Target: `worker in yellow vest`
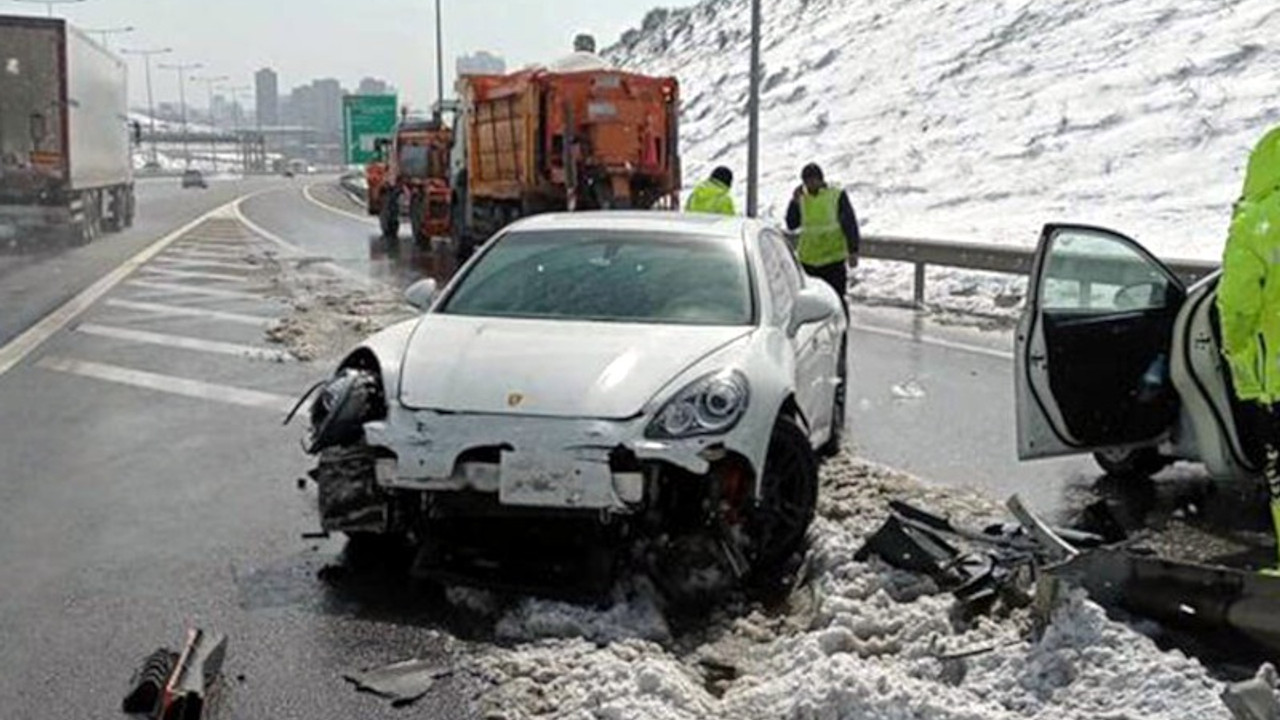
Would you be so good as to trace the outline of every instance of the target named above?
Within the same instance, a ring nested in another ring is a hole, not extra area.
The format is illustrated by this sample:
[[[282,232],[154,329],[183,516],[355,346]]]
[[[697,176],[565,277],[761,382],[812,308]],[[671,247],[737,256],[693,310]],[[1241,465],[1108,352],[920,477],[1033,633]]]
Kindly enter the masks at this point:
[[[801,175],[802,183],[795,191],[786,214],[786,224],[789,229],[799,231],[798,256],[807,273],[825,281],[833,287],[843,303],[847,292],[849,268],[856,267],[860,236],[857,218],[846,193],[828,186],[825,181],[822,169],[816,164],[810,163],[803,168]]]
[[[730,192],[733,181],[733,173],[729,168],[721,166],[714,169],[709,178],[696,186],[688,199],[686,206],[686,212],[693,212],[731,215],[735,215],[735,208]]]

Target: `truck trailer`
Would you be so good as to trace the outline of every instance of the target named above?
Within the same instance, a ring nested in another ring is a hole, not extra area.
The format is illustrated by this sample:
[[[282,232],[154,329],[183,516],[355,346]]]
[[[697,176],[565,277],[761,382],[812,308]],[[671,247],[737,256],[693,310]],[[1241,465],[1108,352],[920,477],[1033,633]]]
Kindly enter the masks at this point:
[[[61,19],[0,15],[0,243],[34,243],[62,237],[84,244],[105,231],[118,231],[132,224],[135,209],[130,128],[127,113],[127,70],[124,61]]]

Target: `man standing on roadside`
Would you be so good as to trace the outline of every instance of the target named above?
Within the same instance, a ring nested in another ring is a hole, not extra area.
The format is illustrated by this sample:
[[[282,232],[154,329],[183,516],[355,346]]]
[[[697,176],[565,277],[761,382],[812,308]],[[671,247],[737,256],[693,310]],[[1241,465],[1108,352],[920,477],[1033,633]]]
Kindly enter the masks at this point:
[[[1264,476],[1269,490],[1271,514],[1277,537],[1277,548],[1280,555],[1280,387],[1280,126],[1266,134],[1253,151],[1248,162],[1242,195],[1234,210],[1223,261],[1222,273],[1217,292],[1217,303],[1220,316],[1223,352],[1228,362],[1236,396],[1244,403],[1253,434],[1265,453]]]
[[[833,287],[848,311],[845,300],[848,284],[848,268],[856,267],[860,236],[857,219],[846,192],[827,186],[821,169],[817,164],[811,163],[804,167],[801,174],[802,184],[796,188],[786,214],[787,229],[799,231],[798,256],[807,273],[823,280]]]
[[[692,192],[686,204],[686,211],[727,215],[736,215],[733,201],[729,194],[733,180],[733,173],[729,168],[721,166],[714,169],[709,178],[696,186]]]

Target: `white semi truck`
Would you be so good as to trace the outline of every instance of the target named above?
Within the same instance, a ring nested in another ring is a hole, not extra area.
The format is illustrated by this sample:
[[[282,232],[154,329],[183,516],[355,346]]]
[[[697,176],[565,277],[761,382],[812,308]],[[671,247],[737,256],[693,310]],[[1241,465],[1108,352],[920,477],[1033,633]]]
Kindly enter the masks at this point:
[[[32,244],[63,237],[79,243],[89,242],[103,232],[120,230],[132,224],[135,206],[132,170],[131,133],[127,113],[127,75],[125,62],[61,19],[0,15],[0,244]]]

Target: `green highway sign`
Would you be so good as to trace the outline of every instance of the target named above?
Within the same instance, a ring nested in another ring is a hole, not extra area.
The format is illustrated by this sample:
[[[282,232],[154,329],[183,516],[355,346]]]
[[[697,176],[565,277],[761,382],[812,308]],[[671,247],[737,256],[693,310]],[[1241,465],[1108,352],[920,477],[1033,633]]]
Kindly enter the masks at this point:
[[[346,95],[343,99],[344,153],[346,163],[352,165],[362,165],[376,159],[375,141],[380,138],[392,138],[397,121],[397,97],[393,95]]]

